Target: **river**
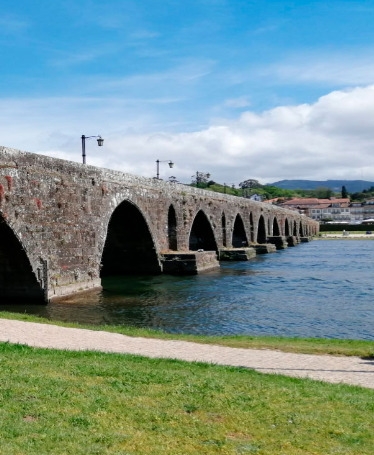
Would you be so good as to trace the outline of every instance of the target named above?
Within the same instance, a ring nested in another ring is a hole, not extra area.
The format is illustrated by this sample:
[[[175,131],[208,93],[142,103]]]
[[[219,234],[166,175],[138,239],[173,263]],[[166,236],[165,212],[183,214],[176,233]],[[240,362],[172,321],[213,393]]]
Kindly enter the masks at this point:
[[[195,276],[180,277],[159,275],[107,279],[103,282],[104,290],[86,293],[46,305],[0,305],[0,310],[34,314],[58,321],[71,321],[99,325],[104,324],[127,325],[160,329],[170,333],[181,333],[215,335],[267,335],[374,340],[374,241],[356,240],[317,240],[271,254],[258,256],[249,262],[222,263],[220,269]]]

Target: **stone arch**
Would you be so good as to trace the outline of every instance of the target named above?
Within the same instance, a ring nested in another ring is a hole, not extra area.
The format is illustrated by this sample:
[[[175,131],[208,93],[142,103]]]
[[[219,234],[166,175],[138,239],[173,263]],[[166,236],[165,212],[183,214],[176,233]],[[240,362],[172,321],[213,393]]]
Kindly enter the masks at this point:
[[[116,208],[112,214],[108,224],[107,234],[101,260],[101,276],[137,274],[137,273],[154,274],[161,273],[161,265],[156,251],[155,244],[148,225],[143,215],[138,207],[129,201],[122,201]]]
[[[194,251],[201,249],[207,251],[218,251],[217,245],[212,227],[205,213],[201,209],[195,217],[191,229],[189,239],[189,250]]]
[[[232,242],[232,246],[235,248],[239,248],[248,246],[248,241],[245,230],[244,225],[242,218],[240,214],[237,214],[234,224]]]
[[[300,222],[299,225],[299,235],[300,237],[304,237],[304,231],[302,222]]]
[[[261,215],[259,219],[258,226],[257,239],[257,243],[262,244],[266,243],[267,240],[266,227],[265,221],[263,215]]]
[[[29,301],[41,303],[45,302],[45,296],[46,290],[42,288],[47,286],[46,263],[40,258],[40,266],[37,270],[37,277],[35,274],[24,247],[14,232],[0,213],[0,302],[5,303],[13,301],[17,303],[22,303]]]
[[[227,245],[227,232],[226,221],[226,217],[224,212],[222,212],[221,220],[222,238],[222,243],[223,247],[226,247]]]
[[[273,222],[273,230],[272,228],[273,234],[271,235],[275,236],[279,236],[281,235],[279,227],[278,221],[276,217],[274,217]]]
[[[177,222],[176,213],[174,208],[171,204],[168,211],[168,244],[169,250],[177,251],[178,249],[177,234]]]

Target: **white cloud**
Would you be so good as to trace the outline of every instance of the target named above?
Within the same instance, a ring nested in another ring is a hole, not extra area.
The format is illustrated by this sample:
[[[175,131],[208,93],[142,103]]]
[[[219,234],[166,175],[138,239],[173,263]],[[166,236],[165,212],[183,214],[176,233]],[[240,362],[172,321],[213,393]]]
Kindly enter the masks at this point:
[[[249,107],[250,105],[250,101],[249,103],[248,98],[243,96],[243,97],[228,99],[224,102],[224,105],[230,108],[240,108]]]
[[[81,162],[80,134],[93,135],[100,134],[105,138],[104,147],[100,149],[93,140],[86,145],[87,163],[150,177],[156,176],[156,159],[175,161],[175,167],[171,171],[166,164],[159,167],[162,179],[174,174],[180,181],[189,182],[196,171],[210,172],[213,180],[226,184],[238,183],[248,178],[255,178],[264,183],[285,179],[313,179],[320,180],[337,178],[374,180],[374,163],[372,157],[374,146],[374,85],[332,92],[322,97],[312,104],[282,106],[260,113],[246,111],[236,119],[214,121],[210,126],[193,131],[168,132],[156,127],[157,115],[147,113],[148,106],[133,112],[121,103],[112,103],[94,99],[86,100],[77,99],[20,101],[0,100],[0,133],[3,145],[60,157]]]
[[[337,50],[333,52],[324,52],[320,49],[318,53],[306,52],[300,55],[291,55],[280,63],[272,64],[266,67],[260,67],[254,71],[258,77],[269,78],[274,84],[274,82],[292,85],[295,84],[303,84],[322,85],[329,84],[334,86],[364,85],[373,83],[374,64],[372,58],[373,48],[363,49],[361,47],[359,51],[352,49],[345,49],[344,54]]]

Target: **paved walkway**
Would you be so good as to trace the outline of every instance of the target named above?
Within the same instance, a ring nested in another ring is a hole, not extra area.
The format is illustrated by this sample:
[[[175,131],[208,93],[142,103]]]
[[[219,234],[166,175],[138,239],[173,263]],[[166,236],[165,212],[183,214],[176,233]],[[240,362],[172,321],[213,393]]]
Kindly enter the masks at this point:
[[[313,355],[286,353],[278,351],[235,348],[181,341],[174,341],[125,336],[120,334],[82,329],[67,328],[46,324],[34,323],[12,320],[0,319],[0,342],[7,342],[23,344],[36,347],[73,350],[93,350],[107,352],[136,354],[148,357],[167,358],[172,358],[190,361],[201,361],[215,364],[247,367],[262,373],[274,373],[290,376],[315,379],[335,383],[344,383],[374,389],[374,361],[362,359],[358,357],[344,357],[324,355]]]

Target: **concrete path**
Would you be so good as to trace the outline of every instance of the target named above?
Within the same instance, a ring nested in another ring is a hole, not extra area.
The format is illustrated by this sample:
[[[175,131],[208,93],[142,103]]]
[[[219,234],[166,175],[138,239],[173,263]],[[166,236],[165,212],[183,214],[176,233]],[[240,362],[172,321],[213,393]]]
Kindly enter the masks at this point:
[[[7,342],[23,344],[35,347],[74,350],[92,350],[106,352],[135,354],[148,357],[161,358],[172,358],[190,361],[198,361],[224,365],[240,366],[250,368],[262,373],[271,373],[318,380],[335,383],[344,383],[374,389],[374,360],[364,360],[358,357],[346,357],[323,355],[313,355],[286,353],[278,351],[235,348],[181,341],[173,341],[126,336],[107,332],[82,329],[68,328],[45,324],[25,322],[13,320],[0,319],[0,342]]]

